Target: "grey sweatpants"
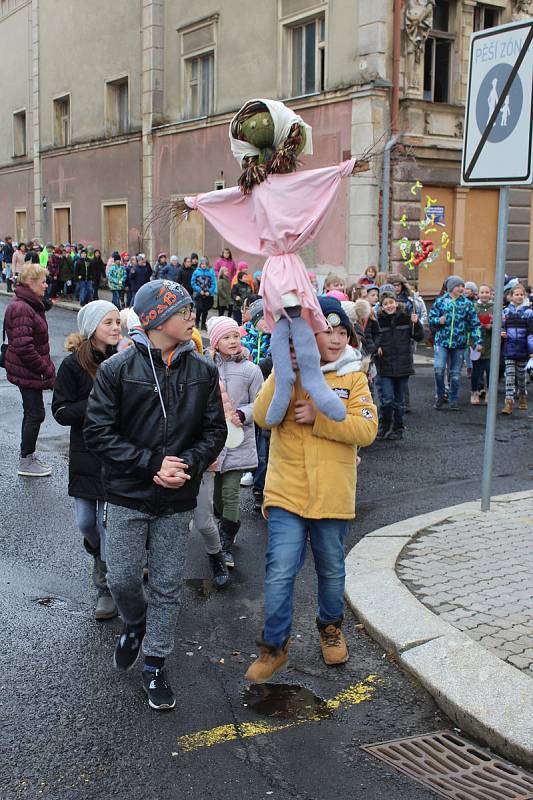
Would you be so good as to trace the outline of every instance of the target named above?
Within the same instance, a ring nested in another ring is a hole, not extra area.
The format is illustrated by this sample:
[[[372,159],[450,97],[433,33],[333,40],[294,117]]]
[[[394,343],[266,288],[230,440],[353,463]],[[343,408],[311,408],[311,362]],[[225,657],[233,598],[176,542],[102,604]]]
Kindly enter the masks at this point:
[[[197,506],[194,512],[191,529],[197,531],[201,534],[206,552],[210,554],[218,553],[221,549],[221,545],[219,531],[214,516],[213,501],[215,478],[215,473],[206,471],[203,475],[197,500]]]
[[[107,526],[107,579],[110,590],[123,620],[128,625],[138,625],[146,618],[146,633],[143,643],[144,655],[164,657],[173,651],[175,628],[181,605],[183,590],[183,576],[186,559],[191,512],[157,517],[133,510],[109,504]],[[143,584],[143,569],[148,554],[148,565],[147,604]]]

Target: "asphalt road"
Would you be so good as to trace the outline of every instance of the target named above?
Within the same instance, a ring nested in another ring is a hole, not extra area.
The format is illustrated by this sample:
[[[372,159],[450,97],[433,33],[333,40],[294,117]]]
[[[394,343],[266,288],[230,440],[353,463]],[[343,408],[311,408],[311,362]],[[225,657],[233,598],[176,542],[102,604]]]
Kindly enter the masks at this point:
[[[21,411],[18,390],[6,382],[3,370],[0,376],[0,466],[3,479],[3,501],[0,507],[0,600],[3,646],[0,652],[0,798],[93,799],[115,797],[131,800],[196,798],[329,800],[339,797],[366,800],[430,800],[436,795],[363,753],[359,745],[438,730],[448,726],[429,696],[394,665],[347,613],[346,627],[351,659],[343,668],[327,669],[320,659],[315,625],[315,577],[308,558],[298,583],[290,667],[279,680],[308,689],[320,698],[331,699],[349,687],[360,685],[329,719],[298,722],[259,715],[244,692],[243,672],[257,649],[254,641],[261,628],[265,523],[252,512],[250,490],[243,490],[243,525],[236,547],[237,564],[229,590],[204,597],[188,585],[177,633],[175,654],[168,660],[169,674],[179,700],[175,711],[164,715],[148,710],[138,671],[123,677],[112,669],[112,653],[120,622],[96,623],[92,617],[94,595],[90,580],[90,565],[74,523],[73,504],[66,494],[68,431],[56,425],[48,412],[39,447],[54,469],[52,478],[40,480],[17,478],[16,471]],[[411,387],[413,412],[407,419],[408,430],[402,443],[377,443],[362,454],[358,485],[358,518],[350,533],[349,546],[371,530],[399,519],[479,497],[485,409],[466,407],[460,414],[432,410],[432,367],[420,367]],[[498,421],[495,493],[531,487],[531,421],[524,415]],[[64,336],[75,328],[75,313],[57,309],[48,314],[54,360],[61,362]],[[208,562],[198,541],[191,541],[187,579],[209,578]],[[368,676],[377,676],[369,693],[364,690]],[[203,731],[210,733],[195,739],[181,738]]]

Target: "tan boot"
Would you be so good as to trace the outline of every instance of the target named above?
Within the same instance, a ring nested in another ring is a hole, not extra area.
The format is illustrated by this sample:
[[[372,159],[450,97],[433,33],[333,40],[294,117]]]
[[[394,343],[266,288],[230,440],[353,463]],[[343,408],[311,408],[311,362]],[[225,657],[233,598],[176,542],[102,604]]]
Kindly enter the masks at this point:
[[[522,410],[528,410],[527,394],[520,394],[519,397],[519,409]]]
[[[470,401],[472,405],[479,405],[480,403],[480,397],[479,392],[475,391],[476,392],[471,392],[471,394]]]
[[[505,398],[504,405],[502,409],[501,410],[501,414],[510,415],[513,413],[513,399],[511,398]]]
[[[317,622],[320,634],[320,643],[323,659],[326,665],[337,665],[345,663],[349,657],[348,649],[345,638],[339,624],[334,623],[324,626]]]
[[[260,655],[250,666],[245,675],[245,680],[255,683],[263,683],[269,680],[288,660],[288,651],[290,640],[287,640],[287,642],[279,648],[273,647],[263,643],[260,647]]]

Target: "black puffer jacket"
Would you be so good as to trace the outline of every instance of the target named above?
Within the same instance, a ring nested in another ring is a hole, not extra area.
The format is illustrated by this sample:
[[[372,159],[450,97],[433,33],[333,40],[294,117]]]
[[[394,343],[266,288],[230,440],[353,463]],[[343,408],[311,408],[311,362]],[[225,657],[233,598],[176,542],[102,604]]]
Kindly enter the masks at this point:
[[[424,337],[423,325],[419,322],[413,323],[403,307],[399,306],[395,314],[388,314],[380,309],[378,316],[379,332],[377,338],[377,349],[381,348],[382,356],[376,354],[375,363],[379,376],[386,377],[405,377],[414,373],[414,367],[411,340],[422,341]]]
[[[147,346],[136,341],[133,346],[105,361],[98,370],[94,388],[89,398],[83,435],[88,449],[103,461],[104,496],[111,503],[158,516],[190,510],[195,507],[202,474],[215,460],[225,444],[227,432],[216,367],[195,352],[181,352],[168,367],[164,364],[159,350],[152,349],[151,353],[161,393],[161,398],[152,368]],[[159,487],[152,479],[160,468],[165,455],[179,456],[188,464],[191,477],[179,490]],[[165,420],[161,400],[168,416]]]
[[[71,427],[69,454],[69,481],[68,492],[70,496],[88,499],[103,499],[104,493],[101,477],[102,465],[98,458],[88,451],[83,436],[83,428],[88,398],[93,387],[93,379],[80,365],[75,351],[63,360],[58,370],[52,402],[52,414],[59,424]],[[94,351],[95,359],[102,363],[106,357],[98,351]]]

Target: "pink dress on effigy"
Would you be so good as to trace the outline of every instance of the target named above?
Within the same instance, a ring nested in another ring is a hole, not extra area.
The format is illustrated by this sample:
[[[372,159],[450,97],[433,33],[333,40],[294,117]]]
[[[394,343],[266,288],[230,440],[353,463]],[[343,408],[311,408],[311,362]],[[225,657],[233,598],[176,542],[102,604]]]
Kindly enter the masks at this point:
[[[328,329],[304,264],[297,252],[317,236],[334,205],[342,178],[352,174],[355,160],[350,160],[335,166],[281,175],[270,175],[266,181],[254,187],[251,193],[246,195],[237,187],[220,190],[185,198],[185,203],[192,209],[198,210],[229,243],[246,252],[267,257],[263,270],[260,292],[264,302],[265,318],[270,331],[283,311],[283,296],[292,293],[298,296],[302,310],[301,315],[316,333]]]

